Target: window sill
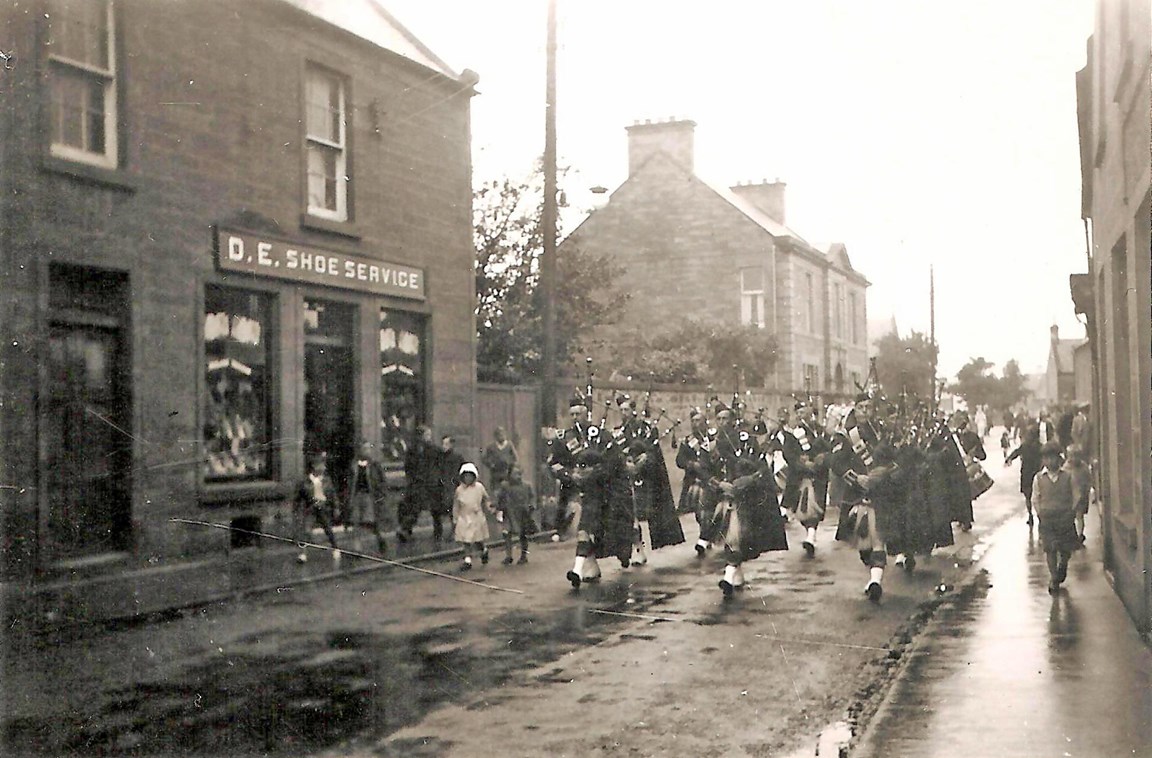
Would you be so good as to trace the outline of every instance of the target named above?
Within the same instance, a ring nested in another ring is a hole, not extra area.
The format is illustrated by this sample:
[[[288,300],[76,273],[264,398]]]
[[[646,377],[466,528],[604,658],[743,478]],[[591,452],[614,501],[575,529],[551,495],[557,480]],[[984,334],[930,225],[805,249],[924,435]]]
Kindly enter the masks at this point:
[[[337,235],[357,241],[361,239],[360,228],[350,221],[338,221],[326,219],[303,212],[300,217],[300,224],[302,228]]]
[[[49,172],[64,175],[87,183],[131,193],[138,189],[138,182],[123,171],[96,166],[51,155],[45,155],[42,159],[42,169]]]
[[[205,483],[200,493],[199,501],[202,506],[223,506],[267,500],[281,500],[288,495],[289,487],[279,482],[262,481],[238,482],[233,483],[223,482]]]

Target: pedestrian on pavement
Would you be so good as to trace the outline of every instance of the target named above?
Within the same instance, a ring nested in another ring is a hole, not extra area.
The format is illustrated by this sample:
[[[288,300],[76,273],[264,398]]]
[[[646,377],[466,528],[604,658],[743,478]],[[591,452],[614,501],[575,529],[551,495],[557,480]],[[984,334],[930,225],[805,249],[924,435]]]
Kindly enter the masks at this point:
[[[494,442],[483,450],[481,461],[488,470],[489,482],[492,487],[494,497],[498,494],[500,489],[508,479],[513,466],[519,463],[518,453],[512,441],[507,438],[506,430],[502,427],[496,427],[493,433]]]
[[[496,495],[496,509],[498,522],[502,523],[506,554],[503,563],[507,565],[513,564],[513,537],[518,538],[520,550],[518,564],[528,563],[528,539],[536,530],[534,515],[536,500],[532,486],[523,481],[522,472],[517,464],[510,469],[508,479]]]
[[[293,505],[294,529],[300,552],[297,559],[302,564],[309,559],[304,543],[309,541],[312,523],[316,523],[321,526],[332,548],[332,557],[335,562],[340,562],[341,556],[332,526],[332,522],[337,503],[333,484],[327,472],[327,458],[324,452],[312,452],[308,459],[308,472],[298,484]]]
[[[459,470],[460,484],[456,487],[452,512],[455,540],[465,546],[465,556],[463,560],[462,570],[471,570],[473,563],[473,555],[479,551],[482,564],[487,564],[490,557],[485,542],[490,536],[486,515],[492,512],[491,502],[488,493],[483,484],[478,481],[478,470],[473,463],[464,463]]]
[[[1050,573],[1049,594],[1056,594],[1067,575],[1067,568],[1072,552],[1081,546],[1076,530],[1075,515],[1083,483],[1069,470],[1062,468],[1062,453],[1058,443],[1051,442],[1043,446],[1041,454],[1044,467],[1035,477],[1033,488],[1036,513],[1039,519],[1039,535]]]
[[[1088,512],[1091,477],[1089,468],[1085,462],[1081,448],[1074,444],[1067,447],[1065,467],[1074,476],[1077,487],[1078,498],[1076,504],[1075,525],[1081,548],[1085,542],[1085,518]]]
[[[1034,524],[1033,509],[1033,486],[1036,475],[1042,467],[1041,446],[1038,435],[1038,427],[1030,427],[1024,431],[1024,439],[1018,448],[1008,455],[1005,461],[1005,467],[1010,466],[1016,458],[1020,458],[1020,490],[1025,498],[1027,513],[1027,523],[1030,527]]]
[[[1002,433],[1000,443],[1002,450],[1002,457],[1006,463],[1009,452],[1010,445],[1009,432],[1008,428],[1005,428]]]
[[[460,483],[460,470],[465,461],[462,455],[455,450],[455,439],[448,434],[441,438],[441,451],[439,477],[441,493],[438,510],[433,515],[434,539],[438,541],[443,538],[442,529],[437,526],[442,518],[451,521],[456,488]]]
[[[369,525],[374,532],[380,554],[384,555],[387,551],[387,544],[384,534],[394,528],[394,520],[387,501],[387,483],[383,467],[373,454],[372,444],[362,440],[358,446],[358,454],[350,466],[347,498],[350,506],[351,518],[351,525]]]
[[[405,454],[404,469],[406,484],[406,492],[400,508],[397,538],[403,543],[412,538],[413,529],[421,512],[427,509],[432,515],[434,540],[442,539],[442,494],[440,464],[442,453],[432,442],[432,431],[429,427],[421,426],[416,429],[414,437]]]

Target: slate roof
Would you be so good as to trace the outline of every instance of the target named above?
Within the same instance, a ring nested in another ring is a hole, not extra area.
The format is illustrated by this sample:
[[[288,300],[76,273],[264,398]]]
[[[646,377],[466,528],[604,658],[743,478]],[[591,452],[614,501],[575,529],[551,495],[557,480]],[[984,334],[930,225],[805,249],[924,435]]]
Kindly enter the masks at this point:
[[[459,75],[412,34],[376,0],[284,0],[289,4],[322,20],[362,38],[380,47],[409,59],[452,79],[460,79]]]

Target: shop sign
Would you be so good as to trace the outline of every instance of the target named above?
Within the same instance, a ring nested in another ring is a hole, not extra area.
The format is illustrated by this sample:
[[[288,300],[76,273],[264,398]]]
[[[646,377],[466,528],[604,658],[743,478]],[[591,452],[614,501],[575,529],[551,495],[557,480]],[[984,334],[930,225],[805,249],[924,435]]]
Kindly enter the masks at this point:
[[[425,300],[425,278],[423,269],[377,260],[312,246],[300,245],[252,233],[218,229],[216,239],[217,264],[220,270],[272,277],[299,282],[346,288],[374,294]]]

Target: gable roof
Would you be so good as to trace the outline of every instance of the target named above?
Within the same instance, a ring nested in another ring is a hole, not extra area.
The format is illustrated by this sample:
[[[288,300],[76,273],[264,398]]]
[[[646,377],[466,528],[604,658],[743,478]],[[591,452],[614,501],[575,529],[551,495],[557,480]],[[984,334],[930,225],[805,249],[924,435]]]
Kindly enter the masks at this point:
[[[786,237],[791,238],[815,250],[807,241],[791,228],[773,219],[746,199],[741,197],[727,188],[715,185],[708,181],[697,177],[707,187],[719,195],[727,202],[774,237]]]
[[[1050,352],[1050,358],[1055,360],[1056,368],[1059,373],[1072,373],[1074,369],[1074,354],[1076,349],[1088,341],[1084,339],[1059,339],[1053,341]]]
[[[289,4],[315,17],[364,39],[380,47],[409,59],[452,79],[460,78],[457,73],[418,39],[375,0],[284,0]]]
[[[855,271],[848,256],[846,245],[838,242],[831,244],[827,252],[828,256],[832,262],[849,271]]]

